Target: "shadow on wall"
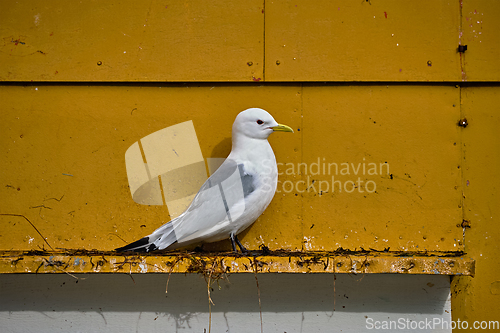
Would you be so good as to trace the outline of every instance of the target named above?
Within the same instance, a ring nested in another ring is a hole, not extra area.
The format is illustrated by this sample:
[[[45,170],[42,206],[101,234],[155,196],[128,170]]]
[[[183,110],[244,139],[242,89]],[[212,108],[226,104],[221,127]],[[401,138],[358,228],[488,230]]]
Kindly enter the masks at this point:
[[[231,137],[223,139],[219,144],[217,144],[213,149],[210,157],[213,158],[224,158],[224,159],[228,156],[231,151],[232,145],[232,139]]]
[[[171,274],[167,295],[165,291],[168,274],[135,274],[131,276],[124,274],[110,274],[78,275],[79,281],[65,274],[52,274],[34,275],[0,275],[0,321],[17,331],[29,330],[29,324],[36,328],[47,327],[47,332],[62,327],[73,327],[85,331],[105,330],[146,331],[165,330],[168,326],[174,331],[208,331],[208,306],[207,285],[205,279],[199,275]],[[265,332],[312,332],[333,325],[347,324],[345,332],[366,329],[366,318],[414,318],[444,318],[450,321],[450,282],[447,276],[381,274],[377,275],[354,275],[337,274],[335,282],[333,274],[258,274]],[[259,299],[254,274],[236,274],[212,284],[211,296],[214,303],[211,308],[212,326],[213,332],[236,332],[245,327],[250,332],[260,331]]]

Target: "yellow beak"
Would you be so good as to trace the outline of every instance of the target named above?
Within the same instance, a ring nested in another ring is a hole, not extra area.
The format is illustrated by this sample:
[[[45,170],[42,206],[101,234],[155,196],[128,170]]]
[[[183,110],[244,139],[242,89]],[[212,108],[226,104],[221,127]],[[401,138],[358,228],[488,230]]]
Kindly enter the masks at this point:
[[[279,125],[272,127],[273,129],[273,131],[288,132],[294,132],[293,129],[286,125],[281,124],[277,124]]]

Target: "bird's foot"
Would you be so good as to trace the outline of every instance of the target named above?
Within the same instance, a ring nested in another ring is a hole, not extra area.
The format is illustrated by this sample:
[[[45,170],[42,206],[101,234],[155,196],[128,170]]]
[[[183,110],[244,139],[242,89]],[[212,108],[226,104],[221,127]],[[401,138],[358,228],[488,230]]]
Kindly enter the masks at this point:
[[[242,254],[248,254],[249,252],[241,243],[237,237],[238,236],[233,233],[231,233],[230,238],[232,244],[233,252],[235,252],[237,255],[238,253],[236,246],[236,245],[239,247]]]

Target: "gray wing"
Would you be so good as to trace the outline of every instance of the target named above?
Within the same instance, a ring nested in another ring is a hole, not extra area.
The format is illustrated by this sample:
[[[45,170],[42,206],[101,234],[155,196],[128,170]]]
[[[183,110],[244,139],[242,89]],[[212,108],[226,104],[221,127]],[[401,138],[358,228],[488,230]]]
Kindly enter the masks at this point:
[[[227,228],[230,223],[244,214],[247,208],[245,205],[245,198],[255,191],[255,181],[254,176],[246,172],[243,164],[238,164],[233,160],[227,159],[202,186],[190,205],[185,212],[178,217],[174,222],[174,230],[178,240],[179,246],[185,245],[199,240],[212,238]]]
[[[253,192],[255,191],[254,178],[254,176],[245,172],[243,164],[238,164],[239,173],[243,188],[243,194],[245,198]]]

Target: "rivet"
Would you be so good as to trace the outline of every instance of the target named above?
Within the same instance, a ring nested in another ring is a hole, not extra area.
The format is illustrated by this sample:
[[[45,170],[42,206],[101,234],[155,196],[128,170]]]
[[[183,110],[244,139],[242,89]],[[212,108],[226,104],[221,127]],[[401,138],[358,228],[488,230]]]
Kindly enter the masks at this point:
[[[336,266],[340,268],[341,266],[342,268],[342,263],[340,262],[338,262]]]
[[[253,64],[253,62],[249,61],[251,62],[247,62],[248,67],[249,66],[252,66]]]
[[[430,61],[427,61],[427,65],[430,66],[432,66],[432,61],[428,60]]]
[[[464,119],[460,119],[458,123],[458,126],[463,127],[464,127],[464,128],[468,126],[468,122],[466,118],[462,118]]]
[[[103,65],[102,64],[102,61],[98,61],[97,64],[99,66]]]
[[[452,260],[449,264],[450,267],[454,267],[455,265],[453,261]]]

